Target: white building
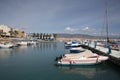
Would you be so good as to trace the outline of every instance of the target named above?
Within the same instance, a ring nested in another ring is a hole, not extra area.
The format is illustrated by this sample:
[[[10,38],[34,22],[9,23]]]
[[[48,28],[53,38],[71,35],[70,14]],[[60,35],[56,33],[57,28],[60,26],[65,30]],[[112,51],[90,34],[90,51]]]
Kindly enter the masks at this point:
[[[3,36],[9,36],[7,37],[11,36],[10,32],[11,31],[17,31],[18,33],[16,36],[15,34],[13,35],[12,36],[21,37],[25,37],[26,35],[26,33],[24,31],[10,27],[6,25],[0,25],[0,34],[1,32]]]
[[[9,26],[5,25],[0,25],[0,30],[4,32],[2,33],[6,33],[6,35],[10,36],[9,30],[10,32],[11,28]]]

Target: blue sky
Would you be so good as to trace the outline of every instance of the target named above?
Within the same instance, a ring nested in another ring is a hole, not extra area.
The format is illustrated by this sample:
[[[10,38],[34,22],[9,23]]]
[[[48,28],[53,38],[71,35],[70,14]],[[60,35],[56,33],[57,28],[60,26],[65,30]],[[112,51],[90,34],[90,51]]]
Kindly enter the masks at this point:
[[[15,28],[23,29],[24,30],[28,33],[30,32],[55,33],[76,33],[89,34],[96,35],[101,34],[101,29],[103,29],[105,14],[105,0],[0,0],[0,24],[3,24],[11,26]],[[114,35],[119,34],[120,34],[120,0],[108,0],[108,9],[109,29],[109,33]]]

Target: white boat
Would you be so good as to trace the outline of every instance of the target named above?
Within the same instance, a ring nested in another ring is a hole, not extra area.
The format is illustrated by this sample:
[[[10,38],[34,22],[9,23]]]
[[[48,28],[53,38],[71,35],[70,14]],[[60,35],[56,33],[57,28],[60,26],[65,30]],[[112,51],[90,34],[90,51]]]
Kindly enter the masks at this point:
[[[33,45],[37,44],[37,42],[32,40],[30,40],[29,42],[28,40],[28,45]]]
[[[102,62],[107,60],[109,58],[105,56],[101,56],[97,55],[98,56],[93,56],[87,57],[83,56],[83,57],[71,59],[69,58],[63,58],[58,61],[58,64],[61,65],[93,65],[98,64]]]
[[[70,45],[72,44],[72,41],[67,41],[69,42],[65,42],[65,44]]]
[[[68,49],[76,47],[80,47],[78,46],[82,45],[76,42],[68,42],[65,44],[65,48]]]
[[[81,47],[74,47],[76,48],[71,48],[70,51],[70,53],[79,53],[84,51],[86,50]]]
[[[0,48],[11,48],[15,45],[14,44],[10,43],[0,43]]]
[[[97,46],[99,46],[104,47],[105,45],[105,44],[98,42],[97,41]]]
[[[59,65],[71,66],[72,65],[72,66],[79,66],[79,65],[95,65],[95,64],[98,64],[102,62],[108,60],[108,57],[107,56],[101,56],[101,55],[93,54],[93,53],[89,53],[88,55],[87,52],[89,52],[89,50],[86,52],[86,51],[82,53],[79,53],[79,54],[68,54],[64,56],[62,58],[58,60],[57,63]],[[86,53],[85,52],[86,52]]]
[[[21,41],[17,43],[18,45],[23,46],[27,46],[28,44],[28,42],[26,41]]]

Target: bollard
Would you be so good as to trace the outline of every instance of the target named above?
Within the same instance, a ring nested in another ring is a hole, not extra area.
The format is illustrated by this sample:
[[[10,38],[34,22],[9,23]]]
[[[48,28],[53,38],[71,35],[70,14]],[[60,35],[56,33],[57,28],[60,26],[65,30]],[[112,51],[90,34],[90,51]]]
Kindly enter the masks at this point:
[[[89,40],[88,42],[88,48],[89,46]]]
[[[110,46],[108,46],[108,53],[109,55],[112,51],[112,47]]]
[[[94,47],[95,49],[97,45],[97,41],[94,41]]]

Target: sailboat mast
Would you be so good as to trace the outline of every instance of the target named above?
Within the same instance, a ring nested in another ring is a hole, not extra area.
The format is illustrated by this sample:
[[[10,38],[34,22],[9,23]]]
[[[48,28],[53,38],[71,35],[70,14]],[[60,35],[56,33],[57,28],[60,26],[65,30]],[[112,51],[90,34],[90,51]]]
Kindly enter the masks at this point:
[[[106,28],[106,36],[107,42],[109,42],[109,38],[108,35],[109,37],[108,32],[109,34],[108,29],[108,1],[106,0],[106,8],[105,15],[106,13],[105,17],[106,16],[105,20]]]

